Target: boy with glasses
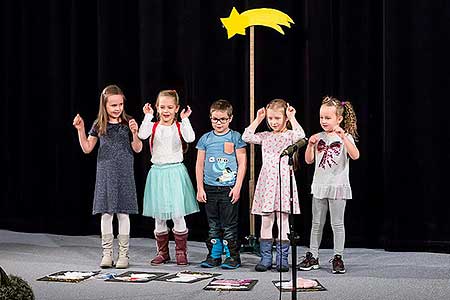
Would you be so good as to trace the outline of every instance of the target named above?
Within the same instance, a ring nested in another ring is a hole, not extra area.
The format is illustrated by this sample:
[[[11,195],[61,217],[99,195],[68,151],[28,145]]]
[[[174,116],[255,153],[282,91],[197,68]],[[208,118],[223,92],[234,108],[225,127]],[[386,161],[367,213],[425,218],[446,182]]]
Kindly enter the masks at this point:
[[[242,141],[240,133],[230,129],[229,125],[232,120],[232,106],[227,100],[217,100],[210,106],[210,117],[213,130],[203,135],[198,142],[196,148],[198,149],[196,165],[197,199],[200,203],[204,203],[209,226],[208,239],[206,243],[208,250],[207,258],[201,263],[202,267],[209,268],[220,266],[225,269],[234,269],[239,267],[241,263],[239,252],[240,244],[238,240],[238,219],[239,209],[238,202],[242,185],[246,170],[246,143]],[[225,259],[222,264],[222,256],[225,252]]]

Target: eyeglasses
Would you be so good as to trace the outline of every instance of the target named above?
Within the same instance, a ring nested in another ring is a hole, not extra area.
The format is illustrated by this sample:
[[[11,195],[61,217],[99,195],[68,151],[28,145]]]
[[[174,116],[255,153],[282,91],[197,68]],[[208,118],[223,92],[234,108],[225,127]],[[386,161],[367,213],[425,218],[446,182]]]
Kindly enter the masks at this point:
[[[227,122],[231,119],[229,118],[217,118],[211,117],[210,120],[211,118],[211,122],[215,123],[219,123],[220,122],[222,124]]]

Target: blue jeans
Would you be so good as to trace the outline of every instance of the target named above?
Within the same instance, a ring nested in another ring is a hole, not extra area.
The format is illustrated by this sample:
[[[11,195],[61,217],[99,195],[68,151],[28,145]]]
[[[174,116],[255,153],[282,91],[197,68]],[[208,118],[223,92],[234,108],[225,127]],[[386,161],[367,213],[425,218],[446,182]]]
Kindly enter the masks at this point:
[[[205,206],[209,227],[209,238],[217,238],[221,239],[223,234],[223,240],[238,240],[238,225],[239,207],[238,202],[234,204],[231,203],[231,198],[229,194],[232,188],[228,186],[215,186],[205,185],[205,189],[207,200]]]

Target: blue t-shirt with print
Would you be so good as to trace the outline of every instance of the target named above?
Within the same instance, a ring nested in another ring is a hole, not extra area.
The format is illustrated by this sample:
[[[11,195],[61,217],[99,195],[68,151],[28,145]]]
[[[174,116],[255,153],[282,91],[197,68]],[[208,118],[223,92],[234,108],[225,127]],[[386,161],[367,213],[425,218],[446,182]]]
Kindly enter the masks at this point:
[[[212,130],[201,137],[197,144],[196,148],[205,151],[204,174],[204,183],[213,186],[234,186],[236,181],[237,169],[236,149],[245,148],[246,144],[241,138],[241,133],[231,130],[229,130],[225,135],[218,135]]]

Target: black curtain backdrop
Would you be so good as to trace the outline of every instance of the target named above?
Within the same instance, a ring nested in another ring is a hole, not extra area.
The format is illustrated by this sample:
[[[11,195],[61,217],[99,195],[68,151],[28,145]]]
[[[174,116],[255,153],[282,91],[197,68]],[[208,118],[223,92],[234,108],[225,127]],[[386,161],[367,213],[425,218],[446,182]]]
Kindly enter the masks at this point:
[[[448,56],[449,51],[450,5],[448,1],[415,0],[411,2],[355,0],[226,1],[172,0],[35,1],[5,0],[0,3],[0,46],[1,156],[4,176],[1,182],[0,229],[75,235],[100,234],[100,217],[91,215],[97,150],[89,155],[82,154],[72,120],[80,112],[88,128],[96,117],[100,92],[108,84],[118,84],[127,96],[126,111],[140,123],[143,117],[142,106],[147,102],[154,104],[158,90],[171,88],[179,91],[182,106],[190,105],[193,111],[191,119],[197,138],[210,129],[209,105],[218,98],[229,99],[234,106],[233,129],[242,132],[249,123],[249,36],[235,36],[229,40],[219,18],[229,16],[233,5],[241,12],[248,9],[265,7],[278,9],[288,14],[296,23],[290,28],[285,28],[285,35],[264,27],[255,27],[256,109],[276,98],[284,98],[297,109],[297,117],[309,136],[321,130],[318,115],[321,99],[324,95],[334,95],[353,102],[358,118],[361,158],[351,163],[351,181],[354,198],[348,202],[346,214],[346,246],[404,250],[450,252],[450,206],[445,179],[449,164],[448,87],[450,83]],[[310,188],[314,167],[304,164],[296,174],[301,202],[302,215],[296,218],[296,228],[302,237],[301,244],[308,245],[311,225],[311,203]],[[135,155],[135,174],[140,209],[150,159],[147,140],[143,152]],[[200,213],[186,217],[192,239],[203,240],[208,235],[204,209]],[[249,234],[248,175],[241,194],[240,224],[241,238]],[[132,236],[153,236],[154,220],[134,214],[131,227]],[[195,142],[184,158],[195,186]],[[332,247],[331,229],[328,222],[325,228],[323,247]],[[257,146],[256,171],[258,175],[261,164],[260,150]]]

